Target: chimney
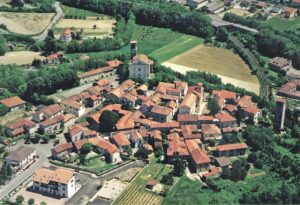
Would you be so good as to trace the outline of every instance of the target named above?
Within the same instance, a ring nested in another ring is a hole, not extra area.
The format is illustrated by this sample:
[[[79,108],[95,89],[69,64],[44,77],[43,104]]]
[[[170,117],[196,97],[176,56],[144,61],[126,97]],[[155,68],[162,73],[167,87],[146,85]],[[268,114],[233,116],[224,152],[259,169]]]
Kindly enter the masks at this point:
[[[133,59],[133,57],[137,55],[137,41],[134,41],[134,40],[130,42],[131,46],[131,59]]]

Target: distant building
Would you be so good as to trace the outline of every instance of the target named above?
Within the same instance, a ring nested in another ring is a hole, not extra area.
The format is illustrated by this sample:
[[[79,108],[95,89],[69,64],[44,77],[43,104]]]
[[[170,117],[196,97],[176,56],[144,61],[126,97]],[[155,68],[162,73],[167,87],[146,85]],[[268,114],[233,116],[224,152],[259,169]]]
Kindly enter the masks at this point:
[[[208,1],[206,0],[187,0],[186,4],[190,7],[196,9],[198,9],[206,5],[207,3],[208,5]]]
[[[18,171],[27,167],[34,162],[34,161],[36,157],[36,152],[35,148],[20,146],[9,154],[6,158],[6,163],[11,166],[12,169],[16,171]]]
[[[179,107],[179,114],[194,114],[196,109],[196,103],[197,97],[196,95],[192,93],[188,93],[184,98],[182,102]]]
[[[15,96],[13,97],[7,98],[0,101],[0,104],[2,104],[8,107],[9,109],[9,111],[14,111],[25,107],[26,103],[26,102],[22,100],[22,99],[17,96]]]
[[[288,19],[293,18],[297,15],[297,9],[290,7],[285,7],[284,10],[284,17],[286,18],[290,18]]]
[[[6,134],[12,137],[15,137],[19,135],[26,134],[32,134],[36,132],[37,130],[37,124],[29,119],[24,118],[13,122],[6,126]]]
[[[244,143],[235,143],[237,144],[232,144],[218,145],[216,146],[216,150],[219,157],[223,157],[221,156],[228,157],[237,156],[241,156],[245,155],[246,151],[248,148],[248,146]]]
[[[72,40],[72,33],[73,33],[72,29],[68,28],[67,29],[66,28],[62,34],[61,34],[59,39],[64,42],[68,42]]]
[[[289,98],[293,98],[299,100],[300,100],[300,94],[299,90],[300,86],[300,79],[295,79],[290,81],[285,84],[278,90],[277,95]]]
[[[52,65],[61,63],[60,62],[60,60],[63,56],[63,54],[58,52],[59,53],[55,53],[47,56],[46,59],[47,64]]]
[[[292,6],[296,8],[300,8],[300,0],[292,0]]]
[[[286,106],[286,99],[282,98],[277,98],[276,101],[275,116],[274,129],[277,131],[279,131],[283,129],[284,127],[285,114]]]
[[[33,183],[32,187],[32,191],[38,192],[42,194],[53,195],[51,196],[62,198],[68,198],[72,197],[75,193],[77,188],[76,185],[76,180],[75,173],[72,171],[61,168],[57,168],[56,170],[52,170],[48,168],[41,168],[37,170],[36,170],[32,178]]]
[[[83,115],[85,113],[85,109],[84,105],[78,102],[69,100],[66,100],[61,103],[64,110],[69,113],[79,117]]]

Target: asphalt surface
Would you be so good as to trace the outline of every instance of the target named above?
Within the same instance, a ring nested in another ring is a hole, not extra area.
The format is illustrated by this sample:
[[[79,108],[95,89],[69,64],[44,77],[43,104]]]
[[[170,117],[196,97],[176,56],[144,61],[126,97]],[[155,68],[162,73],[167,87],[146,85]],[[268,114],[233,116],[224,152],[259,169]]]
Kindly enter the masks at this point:
[[[0,189],[0,200],[17,187],[33,174],[37,169],[42,167],[45,166],[51,166],[48,162],[48,156],[50,156],[51,152],[51,147],[53,143],[45,144],[33,144],[27,145],[23,143],[23,140],[15,145],[7,148],[8,151],[12,151],[14,150],[21,145],[27,146],[30,147],[35,147],[37,151],[37,155],[39,155],[39,159],[37,161],[24,171],[18,174],[10,181]]]
[[[54,17],[53,17],[51,21],[42,33],[36,36],[33,36],[33,39],[44,41],[47,36],[48,32],[48,30],[52,29],[53,25],[60,19],[63,14],[63,11],[61,7],[60,8],[60,3],[56,1],[54,5],[55,9],[56,9],[56,13]]]

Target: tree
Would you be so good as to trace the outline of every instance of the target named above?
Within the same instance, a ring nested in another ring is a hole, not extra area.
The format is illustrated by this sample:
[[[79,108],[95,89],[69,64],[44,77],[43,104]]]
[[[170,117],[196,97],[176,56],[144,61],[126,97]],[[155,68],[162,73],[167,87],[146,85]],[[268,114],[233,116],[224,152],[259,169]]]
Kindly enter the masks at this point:
[[[5,184],[6,180],[7,182],[8,176],[7,169],[6,164],[7,163],[2,163],[1,169],[0,172],[0,184]]]
[[[220,192],[221,191],[221,187],[216,183],[215,179],[209,178],[206,180],[206,184],[213,190],[217,192]]]
[[[30,205],[34,205],[35,201],[33,198],[31,198],[28,200],[28,204]]]
[[[213,115],[217,114],[221,109],[216,99],[212,98],[211,97],[208,101],[208,109],[210,110],[210,114]]]
[[[42,138],[42,143],[45,144],[49,143],[50,138],[49,137],[48,135],[43,135]]]
[[[4,35],[0,34],[0,56],[1,56],[5,54],[7,50],[6,41],[3,36]]]
[[[170,173],[163,175],[161,182],[167,185],[172,185],[174,181],[173,177],[171,173]]]
[[[46,37],[45,41],[44,50],[45,54],[48,55],[52,53],[54,53],[58,51],[58,49],[57,45],[56,40],[50,37]]]
[[[54,33],[53,30],[49,29],[47,35],[47,37],[49,37],[53,39],[55,39]]]
[[[10,4],[11,4],[12,7],[23,7],[24,5],[24,1],[22,0],[11,0]]]
[[[148,155],[149,153],[147,149],[143,146],[141,146],[135,154],[135,156],[139,159],[148,159]]]
[[[4,104],[0,104],[0,116],[2,116],[9,112],[9,108],[5,105]]]
[[[35,59],[32,61],[32,66],[40,68],[38,67],[41,67],[42,63],[43,62],[39,59],[33,58]]]
[[[43,201],[39,204],[42,205],[47,205],[47,203]]]
[[[102,112],[100,119],[100,130],[103,132],[109,132],[113,131],[116,124],[119,119],[119,114],[113,111],[106,110]]]
[[[16,204],[18,205],[22,205],[24,201],[24,197],[22,195],[18,195],[16,198]]]
[[[83,145],[80,150],[81,155],[87,155],[92,149],[92,144],[90,143],[87,143],[83,144]]]
[[[228,39],[228,33],[226,29],[222,27],[218,29],[216,37],[216,40],[223,42],[226,42]]]
[[[174,165],[174,175],[179,177],[183,176],[185,168],[184,164],[181,158],[177,158],[176,160],[175,158]]]

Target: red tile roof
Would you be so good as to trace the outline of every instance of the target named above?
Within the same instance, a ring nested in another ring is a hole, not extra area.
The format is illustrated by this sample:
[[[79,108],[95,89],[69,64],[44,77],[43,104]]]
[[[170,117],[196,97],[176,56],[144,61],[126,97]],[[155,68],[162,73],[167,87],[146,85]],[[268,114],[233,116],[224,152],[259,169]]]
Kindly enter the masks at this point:
[[[113,140],[118,144],[116,145],[123,147],[121,146],[126,146],[130,145],[130,143],[128,139],[127,138],[124,133],[120,132],[115,134],[114,134],[112,138],[113,138]]]
[[[3,100],[0,101],[0,103],[10,108],[16,107],[19,106],[24,105],[26,102],[21,99],[20,97],[16,96],[8,98],[7,98]]]
[[[202,124],[201,126],[202,132],[204,135],[217,134],[221,134],[221,133],[218,127],[214,124]]]
[[[158,106],[153,106],[153,108],[151,110],[152,113],[154,113],[167,116],[172,113],[172,109],[167,107],[160,106],[156,105]]]
[[[115,69],[109,66],[105,66],[107,67],[104,67],[92,70],[79,74],[78,76],[80,79],[96,75],[110,71],[114,70]]]
[[[47,127],[55,124],[60,123],[64,121],[64,117],[63,115],[59,115],[53,118],[50,118],[40,123],[40,126],[45,127]]]
[[[234,144],[217,145],[216,147],[216,150],[219,151],[226,151],[233,150],[242,149],[246,149],[249,147],[244,143],[236,143]]]
[[[213,90],[212,94],[218,97],[221,97],[225,99],[235,99],[237,96],[238,95],[234,92],[229,91],[225,90]]]
[[[154,123],[150,125],[150,127],[153,131],[153,129],[166,128],[171,128],[169,129],[174,128],[179,128],[180,126],[179,122],[165,122],[163,123]]]
[[[123,62],[122,62],[117,59],[109,61],[108,61],[105,63],[109,66],[113,68],[116,68],[123,64]]]
[[[236,119],[226,112],[224,111],[222,111],[220,112],[215,115],[216,117],[217,118],[218,118],[221,123],[226,122],[232,122],[236,121]]]
[[[191,108],[196,102],[197,97],[196,95],[192,93],[188,93],[184,98],[185,99],[181,102],[180,107],[187,107]]]
[[[54,148],[54,151],[58,154],[64,152],[73,148],[73,146],[72,142],[68,142],[70,143],[66,143],[58,145]]]
[[[23,118],[25,119],[21,119],[14,122],[8,125],[7,127],[13,130],[18,128],[25,127],[32,127],[36,126],[36,123],[30,120]]]

